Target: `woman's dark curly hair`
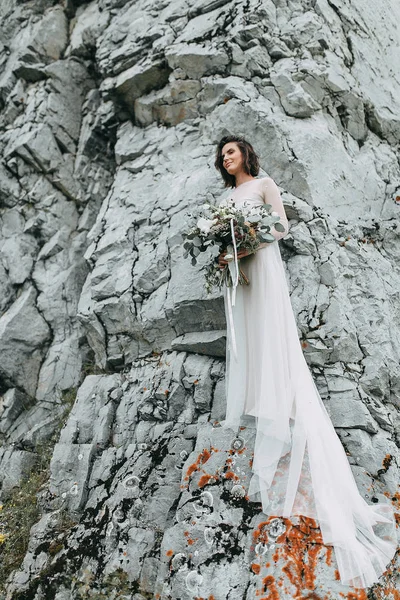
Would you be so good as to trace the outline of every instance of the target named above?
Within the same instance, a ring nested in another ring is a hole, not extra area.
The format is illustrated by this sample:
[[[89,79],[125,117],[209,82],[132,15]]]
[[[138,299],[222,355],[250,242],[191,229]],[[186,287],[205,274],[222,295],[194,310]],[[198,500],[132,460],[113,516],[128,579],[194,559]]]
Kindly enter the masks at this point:
[[[229,174],[223,166],[223,161],[222,150],[225,144],[232,142],[236,143],[242,153],[243,161],[243,168],[246,173],[254,177],[258,175],[259,171],[259,159],[251,144],[241,136],[230,135],[222,138],[218,144],[216,153],[215,164],[216,169],[220,172],[225,183],[225,187],[236,187],[236,180],[235,176]]]

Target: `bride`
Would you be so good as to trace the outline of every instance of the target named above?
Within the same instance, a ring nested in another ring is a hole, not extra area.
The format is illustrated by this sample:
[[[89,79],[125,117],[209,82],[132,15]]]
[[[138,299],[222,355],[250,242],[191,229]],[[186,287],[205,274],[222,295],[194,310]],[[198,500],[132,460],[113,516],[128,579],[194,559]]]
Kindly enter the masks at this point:
[[[385,570],[396,550],[396,534],[393,510],[390,504],[368,505],[358,490],[347,457],[318,392],[302,351],[278,243],[263,243],[255,253],[240,248],[237,255],[241,268],[250,280],[250,285],[238,285],[232,292],[225,286],[224,301],[227,320],[226,383],[227,411],[223,427],[237,430],[239,426],[255,419],[256,434],[251,479],[248,495],[252,501],[261,501],[264,514],[287,517],[302,515],[317,520],[325,545],[333,545],[342,584],[363,588],[371,586]],[[231,199],[238,208],[268,204],[278,213],[285,232],[271,231],[277,240],[288,234],[289,227],[278,187],[270,177],[258,178],[259,160],[250,143],[237,135],[222,138],[218,145],[215,163],[227,187],[234,189],[221,203]],[[228,265],[224,250],[217,260],[221,269]]]

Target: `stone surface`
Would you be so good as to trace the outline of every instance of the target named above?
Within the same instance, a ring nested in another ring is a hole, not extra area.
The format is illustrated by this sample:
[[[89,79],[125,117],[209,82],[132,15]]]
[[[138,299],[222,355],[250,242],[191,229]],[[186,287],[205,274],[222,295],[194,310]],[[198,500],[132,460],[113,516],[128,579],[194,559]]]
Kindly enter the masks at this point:
[[[197,44],[175,44],[166,49],[165,55],[171,69],[179,69],[184,75],[190,79],[199,79],[201,76],[214,74],[220,72],[224,73],[225,69],[229,63],[229,59],[227,54],[224,50],[210,46],[205,46]]]
[[[399,4],[394,0],[383,3],[340,0],[308,2],[208,0],[162,2],[150,0],[33,1],[6,0],[0,3],[0,496],[4,504],[15,487],[41,463],[40,447],[60,431],[68,402],[74,405],[52,451],[49,481],[38,493],[40,520],[32,526],[26,558],[7,584],[6,598],[74,600],[84,597],[144,599],[154,593],[160,600],[227,599],[351,598],[335,577],[336,562],[313,526],[298,519],[278,525],[300,542],[300,555],[292,555],[284,536],[268,549],[254,542],[269,519],[246,499],[255,431],[250,423],[242,432],[246,449],[241,455],[232,449],[233,432],[221,432],[217,424],[225,418],[225,318],[222,294],[205,292],[201,259],[196,269],[183,257],[182,236],[195,210],[205,201],[218,202],[225,190],[213,166],[215,147],[221,136],[234,132],[248,137],[260,155],[261,175],[270,175],[279,185],[291,227],[289,235],[279,242],[301,343],[322,398],[343,443],[359,488],[369,502],[392,501],[398,513],[400,402],[399,228],[400,190],[399,146]],[[394,600],[400,591],[396,562],[369,595]],[[64,525],[65,513],[76,525]]]
[[[11,491],[17,487],[22,479],[26,479],[36,466],[37,459],[34,453],[27,451],[0,448],[0,467],[2,475],[2,498],[7,499]]]
[[[15,388],[10,388],[2,395],[0,405],[1,417],[0,432],[4,435],[22,413],[29,408],[33,401],[26,394]]]
[[[217,331],[217,330],[210,332],[199,332],[187,333],[172,340],[171,344],[171,348],[178,351],[185,351],[216,356],[225,357],[226,351],[226,330]]]
[[[0,371],[1,378],[6,381],[13,381],[29,395],[34,395],[36,389],[38,376],[45,353],[45,348],[50,336],[50,329],[35,305],[36,293],[31,285],[25,290],[0,319],[0,352],[2,357]]]

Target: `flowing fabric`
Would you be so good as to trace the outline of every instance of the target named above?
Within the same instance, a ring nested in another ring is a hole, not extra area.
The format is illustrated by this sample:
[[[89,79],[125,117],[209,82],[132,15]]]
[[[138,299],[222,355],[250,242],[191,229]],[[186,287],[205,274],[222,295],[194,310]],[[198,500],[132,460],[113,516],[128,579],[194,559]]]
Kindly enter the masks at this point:
[[[368,505],[359,492],[345,452],[322,401],[304,357],[299,339],[284,268],[278,243],[274,242],[264,246],[254,254],[240,259],[240,266],[249,279],[250,285],[237,285],[233,306],[231,289],[225,287],[224,299],[227,318],[226,418],[221,426],[237,430],[246,415],[254,417],[256,430],[252,476],[248,494],[251,500],[261,502],[264,514],[286,517],[301,515],[317,519],[325,545],[333,545],[342,584],[360,588],[370,587],[385,570],[396,550],[397,542],[393,507],[387,503]],[[251,180],[237,187],[230,196],[238,207],[268,203],[280,214],[287,231],[274,234],[277,240],[288,233],[288,225],[278,188],[271,178]],[[236,356],[232,355],[232,335],[236,338]]]

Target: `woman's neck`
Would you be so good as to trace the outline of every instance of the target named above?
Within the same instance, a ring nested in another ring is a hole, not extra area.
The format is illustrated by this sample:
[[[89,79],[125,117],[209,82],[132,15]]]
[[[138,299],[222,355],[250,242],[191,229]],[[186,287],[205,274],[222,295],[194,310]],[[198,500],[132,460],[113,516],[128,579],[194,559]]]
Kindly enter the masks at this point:
[[[237,174],[235,178],[235,187],[237,187],[242,184],[248,181],[250,181],[254,179],[254,177],[244,172],[240,172],[242,173]]]

